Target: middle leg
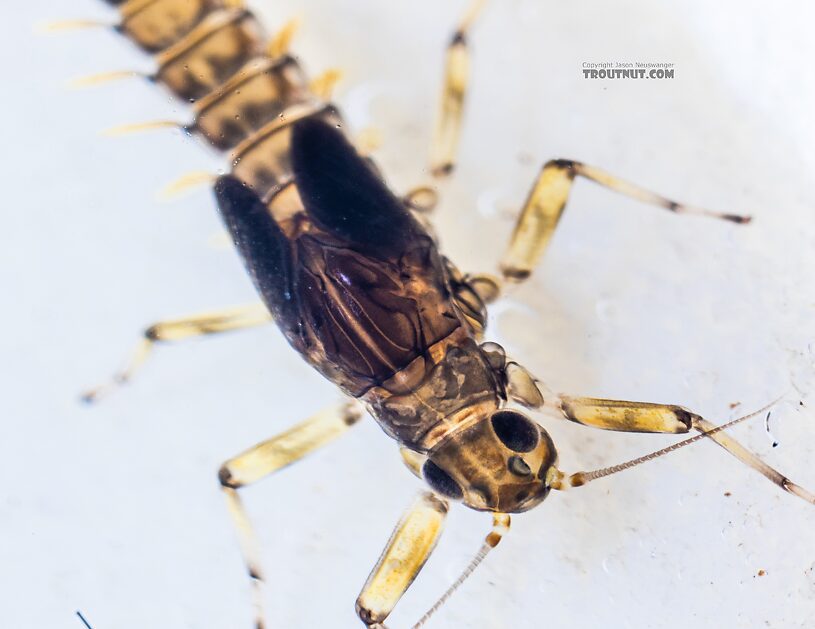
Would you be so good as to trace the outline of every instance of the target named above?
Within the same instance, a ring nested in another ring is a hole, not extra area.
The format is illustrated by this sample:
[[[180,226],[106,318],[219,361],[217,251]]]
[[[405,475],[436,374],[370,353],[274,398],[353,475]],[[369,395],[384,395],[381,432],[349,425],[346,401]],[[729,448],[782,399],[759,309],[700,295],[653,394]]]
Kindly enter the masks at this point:
[[[263,629],[264,625],[261,597],[261,586],[263,579],[256,537],[239,494],[240,488],[252,484],[293,463],[334,440],[343,434],[360,419],[361,415],[357,402],[345,402],[318,413],[277,436],[260,443],[223,464],[219,471],[219,480],[227,501],[229,512],[237,531],[242,554],[252,583],[256,610],[256,629]]]

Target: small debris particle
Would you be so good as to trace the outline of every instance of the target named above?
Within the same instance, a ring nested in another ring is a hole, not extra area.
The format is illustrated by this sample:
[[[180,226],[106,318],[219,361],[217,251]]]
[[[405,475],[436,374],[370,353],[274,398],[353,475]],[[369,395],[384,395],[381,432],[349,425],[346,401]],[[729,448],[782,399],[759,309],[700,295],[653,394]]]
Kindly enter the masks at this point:
[[[535,158],[533,154],[525,151],[517,153],[517,160],[519,164],[525,165],[529,165],[535,163]]]
[[[734,409],[740,405],[742,403],[739,401],[728,404],[731,410]]]
[[[765,570],[764,569],[760,569],[757,574],[760,577],[762,577],[766,575],[767,574]]]
[[[724,494],[725,497],[729,497],[733,494],[729,491],[725,491]]]

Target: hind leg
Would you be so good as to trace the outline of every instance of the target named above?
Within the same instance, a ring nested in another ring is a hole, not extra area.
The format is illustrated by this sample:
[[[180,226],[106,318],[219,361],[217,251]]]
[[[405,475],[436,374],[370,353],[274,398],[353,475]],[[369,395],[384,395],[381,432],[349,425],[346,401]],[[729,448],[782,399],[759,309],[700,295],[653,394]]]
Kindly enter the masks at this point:
[[[258,303],[209,312],[182,318],[159,321],[145,328],[142,338],[125,367],[115,373],[110,381],[89,390],[82,395],[82,400],[88,403],[93,403],[112,390],[129,382],[135,373],[144,363],[157,343],[171,343],[193,337],[213,334],[259,326],[272,321],[271,315],[263,304]]]
[[[449,175],[454,170],[464,109],[465,100],[470,77],[470,53],[468,45],[468,32],[484,4],[484,0],[475,0],[454,33],[447,48],[445,71],[440,107],[431,148],[430,163],[430,171],[435,179]]]
[[[455,166],[467,92],[470,78],[470,52],[468,40],[469,31],[484,5],[484,0],[474,0],[453,34],[446,50],[445,68],[438,112],[430,148],[429,169],[432,178],[437,182],[449,176],[453,171]],[[433,185],[423,184],[412,189],[405,194],[404,201],[412,209],[420,214],[431,213],[438,203],[438,193]]]

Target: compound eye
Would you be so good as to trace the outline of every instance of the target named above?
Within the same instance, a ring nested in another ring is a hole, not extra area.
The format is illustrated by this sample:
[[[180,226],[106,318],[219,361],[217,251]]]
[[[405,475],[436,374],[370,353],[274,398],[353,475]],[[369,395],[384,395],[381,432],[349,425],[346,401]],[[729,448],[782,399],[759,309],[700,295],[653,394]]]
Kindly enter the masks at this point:
[[[427,460],[423,467],[423,477],[432,489],[443,496],[456,500],[460,500],[463,496],[463,490],[455,480],[446,472],[431,460]]]
[[[530,452],[537,446],[539,439],[539,431],[536,425],[520,413],[513,411],[498,411],[492,415],[491,420],[494,431],[499,440],[508,448],[516,452]]]

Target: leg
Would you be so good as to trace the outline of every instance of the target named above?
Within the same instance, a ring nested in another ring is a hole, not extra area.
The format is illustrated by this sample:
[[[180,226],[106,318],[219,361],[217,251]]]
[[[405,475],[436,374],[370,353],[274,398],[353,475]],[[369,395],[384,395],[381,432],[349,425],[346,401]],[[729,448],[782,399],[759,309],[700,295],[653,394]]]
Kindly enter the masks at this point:
[[[463,110],[470,71],[470,57],[467,44],[467,33],[484,4],[484,0],[476,0],[455,32],[447,49],[445,74],[440,111],[434,135],[430,160],[431,174],[435,177],[442,177],[451,173],[455,165],[455,159],[463,114]]]
[[[225,463],[219,471],[219,479],[227,500],[229,512],[237,530],[242,553],[253,585],[257,613],[255,626],[259,629],[264,627],[261,599],[262,574],[259,564],[256,538],[238,493],[240,488],[253,483],[299,460],[340,436],[359,420],[360,414],[356,403],[343,403],[319,413],[277,436],[259,444]]]
[[[471,275],[462,273],[448,258],[443,258],[454,300],[473,329],[477,339],[482,337],[487,321],[487,304],[494,302],[500,294],[501,287],[500,280],[493,276],[486,274]]]
[[[405,513],[394,531],[376,565],[369,576],[356,602],[357,614],[369,629],[385,629],[384,622],[424,565],[435,547],[441,533],[448,507],[447,502],[431,493],[423,491]],[[505,514],[493,514],[493,528],[486,538],[480,550],[459,577],[413,627],[415,629],[423,625],[449,598],[452,594],[472,573],[483,560],[490,550],[498,544],[509,528],[510,518]]]
[[[434,549],[441,535],[448,510],[448,502],[429,492],[421,492],[403,515],[387,543],[386,547],[366,581],[356,602],[357,615],[369,627],[381,626],[396,604],[414,580]]]
[[[638,402],[610,400],[595,398],[578,398],[560,395],[557,401],[548,400],[546,405],[556,408],[567,420],[587,426],[607,430],[630,432],[663,433],[686,433],[693,427],[693,414],[680,406]]]
[[[742,462],[763,475],[769,480],[784,490],[815,505],[815,496],[791,481],[725,433],[722,428],[679,406],[588,398],[574,398],[566,396],[560,396],[546,401],[547,408],[559,411],[562,416],[569,420],[583,425],[606,430],[654,433],[685,433],[694,428],[701,436],[711,439]],[[625,464],[597,472],[575,474],[571,477],[579,484],[626,469],[632,465]],[[643,459],[648,460],[677,448],[676,444],[656,455],[649,455]],[[758,412],[739,418],[730,423],[735,423],[764,412],[765,408]]]
[[[653,204],[678,214],[699,214],[739,223],[749,222],[749,217],[719,213],[680,204],[615,177],[594,167],[568,160],[553,160],[545,164],[526,201],[501,264],[501,269],[506,280],[522,281],[528,278],[551,238],[565,207],[574,178],[579,175],[638,200]]]
[[[439,108],[430,150],[429,166],[431,176],[437,181],[451,174],[455,166],[456,157],[470,72],[470,57],[467,38],[468,32],[483,7],[485,0],[474,0],[465,16],[455,31],[447,47],[444,79]],[[412,209],[420,214],[432,212],[438,203],[438,194],[432,185],[422,184],[408,191],[404,197],[405,203]]]
[[[708,434],[709,438],[713,440],[719,445],[742,462],[755,470],[786,491],[808,502],[815,504],[815,495],[801,487],[767,464],[760,458],[723,432],[718,432],[714,434]],[[716,428],[714,424],[698,416],[693,416],[693,427],[697,430],[708,433]]]
[[[126,366],[115,374],[110,382],[94,388],[82,394],[82,400],[88,403],[94,402],[114,388],[129,382],[133,374],[145,361],[156,343],[163,342],[173,342],[192,337],[248,328],[266,324],[272,320],[268,311],[262,303],[248,305],[155,323],[144,330],[143,337]]]

